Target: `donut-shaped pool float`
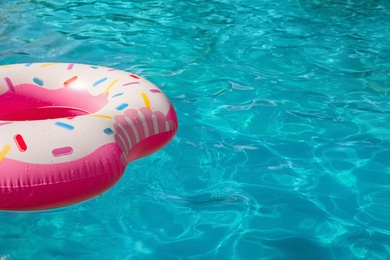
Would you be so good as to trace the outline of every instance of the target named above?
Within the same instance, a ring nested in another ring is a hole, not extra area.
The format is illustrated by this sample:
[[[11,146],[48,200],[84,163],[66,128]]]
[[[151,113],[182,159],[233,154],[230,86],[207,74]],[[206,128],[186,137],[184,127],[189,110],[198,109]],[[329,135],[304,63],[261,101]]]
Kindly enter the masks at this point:
[[[178,126],[177,116],[171,103],[161,90],[142,77],[123,71],[104,67],[81,64],[49,63],[33,63],[0,66],[0,210],[38,210],[60,207],[83,201],[100,194],[115,184],[123,174],[128,163],[157,151],[169,142],[176,133]]]

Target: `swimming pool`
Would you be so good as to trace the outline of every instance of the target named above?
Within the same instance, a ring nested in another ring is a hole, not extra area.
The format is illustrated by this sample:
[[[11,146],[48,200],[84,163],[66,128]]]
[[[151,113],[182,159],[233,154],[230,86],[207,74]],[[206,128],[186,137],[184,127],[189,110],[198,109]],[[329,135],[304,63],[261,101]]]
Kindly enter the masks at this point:
[[[390,61],[390,2],[383,0],[325,0],[247,1],[241,0],[131,1],[107,0],[61,1],[10,0],[0,4],[0,46],[1,64],[50,61],[87,63],[118,68],[142,75],[157,85],[169,96],[177,110],[180,125],[178,134],[170,144],[158,153],[130,164],[120,182],[102,196],[78,205],[42,212],[22,213],[0,212],[0,258],[9,259],[318,259],[386,259],[390,254]]]

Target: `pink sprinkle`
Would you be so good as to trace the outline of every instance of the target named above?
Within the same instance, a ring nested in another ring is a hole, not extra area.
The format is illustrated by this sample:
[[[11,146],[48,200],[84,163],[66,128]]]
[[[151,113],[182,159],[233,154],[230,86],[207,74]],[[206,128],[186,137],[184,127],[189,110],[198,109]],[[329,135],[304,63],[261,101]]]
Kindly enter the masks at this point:
[[[11,80],[9,79],[11,78],[5,77],[4,79],[6,82],[8,86],[10,91],[14,93],[15,91],[14,85],[13,84]]]
[[[131,82],[123,84],[123,86],[126,86],[135,84],[139,84],[139,82]]]
[[[161,91],[157,89],[151,89],[150,92],[155,93],[161,93]]]
[[[52,150],[52,155],[55,157],[63,156],[65,155],[69,155],[73,153],[73,148],[69,146],[68,147],[64,147],[58,148]]]
[[[10,124],[14,122],[3,122],[5,123],[0,123],[0,126]],[[0,118],[0,120],[1,120],[1,119]]]
[[[67,68],[68,70],[72,70],[72,69],[74,66],[74,64],[69,64]]]

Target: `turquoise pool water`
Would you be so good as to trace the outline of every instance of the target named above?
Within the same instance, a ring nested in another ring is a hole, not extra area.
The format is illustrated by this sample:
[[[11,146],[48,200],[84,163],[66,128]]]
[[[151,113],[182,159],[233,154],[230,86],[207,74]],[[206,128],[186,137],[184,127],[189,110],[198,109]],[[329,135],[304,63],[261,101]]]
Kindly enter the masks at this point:
[[[76,0],[9,0],[0,2],[0,46],[1,64],[51,61],[88,63],[118,68],[142,75],[158,85],[171,99],[178,112],[180,124],[179,132],[172,142],[160,152],[131,164],[119,183],[101,196],[81,204],[43,212],[22,213],[0,212],[0,259],[309,259],[389,259],[390,253],[390,2],[386,0],[211,0],[162,1]]]

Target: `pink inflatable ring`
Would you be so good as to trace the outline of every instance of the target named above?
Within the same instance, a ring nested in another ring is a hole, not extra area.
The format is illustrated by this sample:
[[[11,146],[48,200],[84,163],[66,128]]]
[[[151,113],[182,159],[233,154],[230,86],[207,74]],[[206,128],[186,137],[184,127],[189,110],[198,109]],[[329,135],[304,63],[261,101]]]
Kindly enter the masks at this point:
[[[79,202],[100,194],[116,183],[123,173],[128,163],[158,150],[170,141],[176,133],[178,125],[176,114],[169,100],[155,85],[140,77],[127,72],[103,67],[78,64],[50,63],[34,63],[0,66],[0,210],[29,210],[46,209],[64,206]]]

